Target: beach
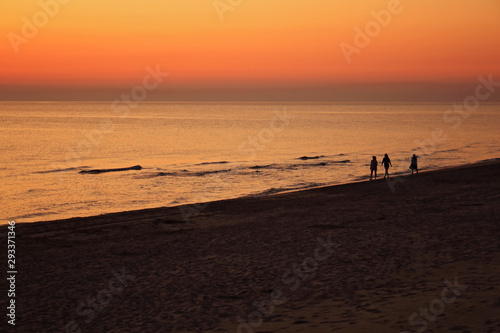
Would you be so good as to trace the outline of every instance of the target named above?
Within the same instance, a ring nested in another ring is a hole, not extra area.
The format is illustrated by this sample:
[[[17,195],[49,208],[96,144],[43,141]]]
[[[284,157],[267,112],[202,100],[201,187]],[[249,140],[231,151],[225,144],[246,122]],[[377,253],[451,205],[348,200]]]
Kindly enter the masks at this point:
[[[16,332],[373,332],[500,332],[500,225],[499,221],[500,193],[500,164],[498,160],[392,178],[392,188],[386,180],[366,181],[277,194],[216,201],[203,204],[139,210],[90,217],[44,222],[16,224]],[[2,234],[6,234],[7,226],[1,226]]]

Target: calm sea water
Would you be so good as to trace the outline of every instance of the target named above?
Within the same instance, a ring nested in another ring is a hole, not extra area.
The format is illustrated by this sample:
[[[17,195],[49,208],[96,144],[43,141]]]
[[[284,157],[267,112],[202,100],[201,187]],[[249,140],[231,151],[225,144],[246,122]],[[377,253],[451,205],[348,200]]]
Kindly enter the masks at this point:
[[[500,105],[484,104],[460,123],[450,115],[442,117],[452,105],[444,104],[397,105],[295,104],[197,104],[143,103],[127,112],[114,112],[111,103],[66,102],[56,103],[0,102],[0,145],[1,153],[0,176],[1,195],[0,222],[15,218],[17,222],[29,222],[99,214],[118,211],[203,202],[212,200],[270,193],[368,179],[371,155],[376,155],[380,163],[384,153],[388,153],[393,162],[392,173],[407,173],[411,154],[418,153],[420,169],[438,168],[500,157]],[[128,167],[141,164],[143,170],[82,175],[81,170]]]

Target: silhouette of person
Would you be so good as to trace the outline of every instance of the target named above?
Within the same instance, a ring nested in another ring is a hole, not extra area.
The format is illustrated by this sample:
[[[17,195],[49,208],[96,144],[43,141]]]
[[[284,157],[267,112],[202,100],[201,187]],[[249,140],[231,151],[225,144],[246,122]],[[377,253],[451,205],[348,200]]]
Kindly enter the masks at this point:
[[[413,174],[415,170],[418,175],[418,166],[417,161],[418,155],[417,157],[414,153],[411,159],[411,164],[409,168],[411,169],[412,173]]]
[[[389,173],[388,172],[389,166],[393,167],[390,159],[388,155],[389,154],[385,154],[383,159],[381,163],[382,164],[384,165],[385,171],[384,180],[387,177],[389,177]]]
[[[371,181],[374,173],[375,175],[375,180],[377,177],[377,167],[378,163],[376,159],[376,156],[373,156],[370,166],[371,173],[370,175],[370,179]]]

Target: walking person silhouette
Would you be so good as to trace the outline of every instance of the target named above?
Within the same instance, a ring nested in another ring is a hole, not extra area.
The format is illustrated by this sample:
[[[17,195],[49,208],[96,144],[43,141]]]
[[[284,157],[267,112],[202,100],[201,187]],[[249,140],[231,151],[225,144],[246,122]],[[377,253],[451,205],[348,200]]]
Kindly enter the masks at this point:
[[[370,166],[371,173],[370,176],[370,180],[372,180],[373,176],[374,173],[375,175],[375,180],[377,177],[377,167],[378,163],[376,159],[376,156],[373,156],[372,159]]]
[[[389,173],[388,172],[389,166],[393,167],[390,159],[388,155],[389,154],[385,154],[383,159],[381,163],[382,164],[384,165],[385,171],[384,180],[387,177],[389,177]]]
[[[411,159],[411,164],[409,168],[411,169],[412,174],[413,174],[415,170],[418,175],[418,162],[417,164],[418,155],[417,157],[414,153]]]

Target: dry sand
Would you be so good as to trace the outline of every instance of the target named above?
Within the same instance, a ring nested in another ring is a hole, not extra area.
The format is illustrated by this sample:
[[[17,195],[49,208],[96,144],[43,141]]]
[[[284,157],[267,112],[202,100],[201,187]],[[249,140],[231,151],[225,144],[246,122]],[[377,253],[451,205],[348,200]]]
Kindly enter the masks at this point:
[[[246,198],[214,202],[207,205],[186,207],[194,211],[187,224],[179,208],[162,208],[66,220],[17,225],[17,309],[16,332],[334,332],[449,332],[500,332],[500,225],[498,216],[500,203],[500,161],[452,169],[422,173],[404,178],[393,193],[384,179],[256,198]],[[459,288],[446,289],[446,283],[454,284],[456,277]],[[410,325],[409,318],[416,311],[415,319],[415,326]],[[420,308],[428,312],[427,319],[418,313]],[[329,238],[334,245],[320,247]]]

